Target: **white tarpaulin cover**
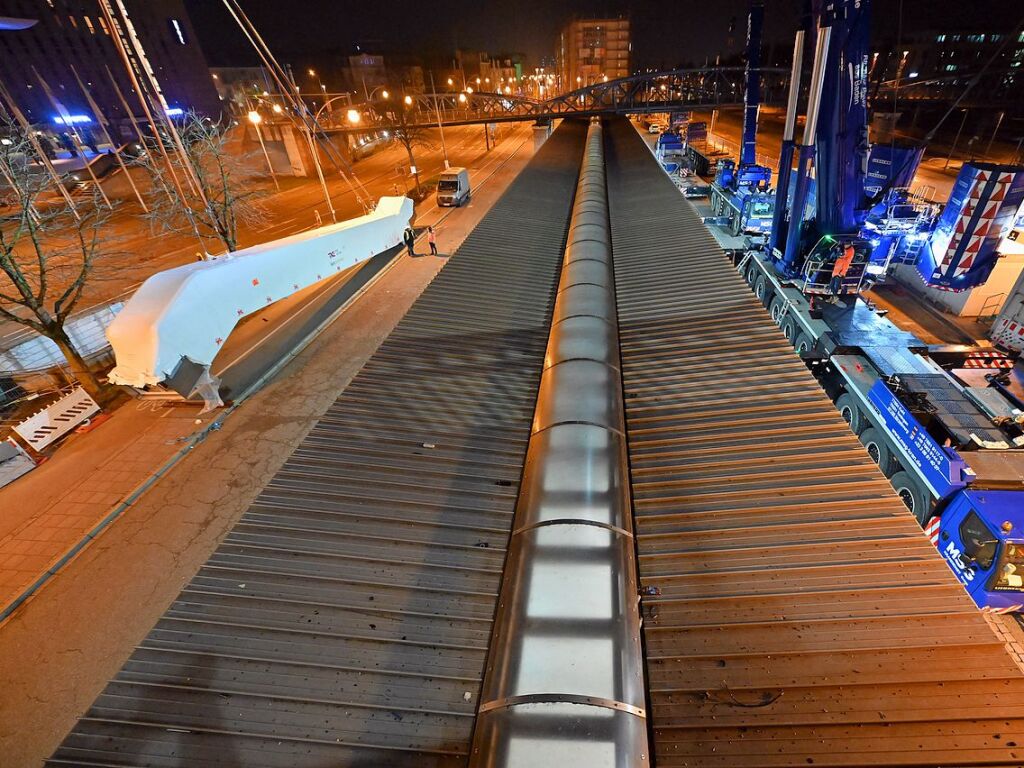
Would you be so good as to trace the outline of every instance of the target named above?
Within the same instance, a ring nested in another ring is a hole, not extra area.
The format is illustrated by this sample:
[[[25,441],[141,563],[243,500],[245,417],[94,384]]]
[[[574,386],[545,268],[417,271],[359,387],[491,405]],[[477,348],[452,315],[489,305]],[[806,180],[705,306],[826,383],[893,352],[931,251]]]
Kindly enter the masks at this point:
[[[201,365],[209,366],[240,318],[399,244],[413,214],[413,202],[406,197],[382,197],[373,213],[334,225],[330,225],[212,259],[160,272],[147,279],[106,330],[118,363],[109,376],[111,382],[138,387],[158,383],[172,374],[184,356]]]

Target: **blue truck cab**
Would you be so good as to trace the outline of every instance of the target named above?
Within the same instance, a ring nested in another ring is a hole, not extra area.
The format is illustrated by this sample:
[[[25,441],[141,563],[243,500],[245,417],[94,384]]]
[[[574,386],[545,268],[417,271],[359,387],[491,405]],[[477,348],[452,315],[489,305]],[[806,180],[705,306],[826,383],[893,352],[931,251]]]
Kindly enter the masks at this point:
[[[867,348],[856,354],[835,354],[822,369],[833,371],[832,391],[841,391],[836,403],[872,457],[889,477],[892,485],[978,606],[988,612],[1006,613],[1024,610],[1024,457],[1019,422],[1009,421],[998,409],[998,392],[958,386],[959,381],[930,358],[904,350],[895,356],[892,349]],[[903,373],[883,375],[893,368]],[[986,419],[995,411],[997,419]]]
[[[932,518],[925,527],[926,533],[978,606],[993,613],[1019,612],[1024,606],[1024,507],[1021,493],[1010,491],[965,490],[956,494],[939,514]]]
[[[710,199],[713,216],[720,220],[724,229],[735,235],[743,233],[753,235],[764,235],[770,231],[774,214],[775,198],[774,192],[769,189],[771,170],[759,165],[737,165],[734,160],[727,158],[718,161],[715,178],[711,185]]]

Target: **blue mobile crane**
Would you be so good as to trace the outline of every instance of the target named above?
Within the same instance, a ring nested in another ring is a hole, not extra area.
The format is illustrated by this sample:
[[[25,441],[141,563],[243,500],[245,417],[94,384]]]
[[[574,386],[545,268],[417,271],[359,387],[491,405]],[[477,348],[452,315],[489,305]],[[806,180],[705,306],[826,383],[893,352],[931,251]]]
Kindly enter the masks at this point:
[[[791,184],[787,174],[780,175],[772,230],[764,247],[753,247],[738,258],[738,268],[834,402],[842,415],[979,606],[993,612],[1021,611],[1024,601],[1024,403],[1005,383],[1002,374],[1015,361],[999,353],[931,348],[896,326],[859,294],[878,244],[869,224],[872,212],[887,195],[866,195],[868,23],[869,0],[835,0],[826,4],[819,18],[804,136],[799,146],[793,140],[804,32],[798,32],[781,167],[789,168],[797,151],[800,159]],[[979,242],[975,229],[991,219],[961,214],[955,217],[958,244]],[[812,216],[804,217],[812,166],[818,182]],[[1016,188],[1012,180],[1000,179],[1005,194]],[[845,269],[835,270],[839,259],[845,260]]]
[[[710,187],[709,195],[712,212],[726,230],[735,235],[742,233],[755,234],[766,233],[771,226],[775,199],[769,188],[771,180],[771,169],[757,163],[756,153],[757,120],[760,107],[760,52],[764,11],[763,0],[752,0],[748,18],[743,125],[738,165],[733,159],[718,160],[715,178]]]

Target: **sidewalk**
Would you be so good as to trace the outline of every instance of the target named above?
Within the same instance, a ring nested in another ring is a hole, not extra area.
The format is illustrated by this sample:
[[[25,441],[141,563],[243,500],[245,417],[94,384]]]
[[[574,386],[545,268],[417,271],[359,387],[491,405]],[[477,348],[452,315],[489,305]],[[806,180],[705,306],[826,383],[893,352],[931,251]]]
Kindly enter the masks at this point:
[[[58,458],[47,462],[0,491],[0,623],[4,611],[30,586],[58,564],[63,557],[162,465],[183,447],[186,438],[215,418],[218,414],[206,414],[197,425],[198,406],[171,405],[164,402],[133,401],[115,411],[109,419],[87,434],[73,434],[61,448]]]

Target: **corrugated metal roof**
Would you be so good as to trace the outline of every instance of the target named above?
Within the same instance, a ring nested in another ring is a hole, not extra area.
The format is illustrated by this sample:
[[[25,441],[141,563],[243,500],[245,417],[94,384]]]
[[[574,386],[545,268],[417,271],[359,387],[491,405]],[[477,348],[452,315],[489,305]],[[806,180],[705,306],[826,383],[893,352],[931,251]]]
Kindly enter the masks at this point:
[[[1024,682],[1021,672],[851,432],[692,210],[659,168],[629,123],[617,120],[607,134],[611,216],[632,474],[642,585],[661,592],[642,598],[656,766],[951,766],[1024,764]]]
[[[585,130],[581,124],[565,123],[546,143],[327,413],[320,420],[60,746],[49,764],[88,766],[452,766],[465,764],[499,583],[534,405]]]

